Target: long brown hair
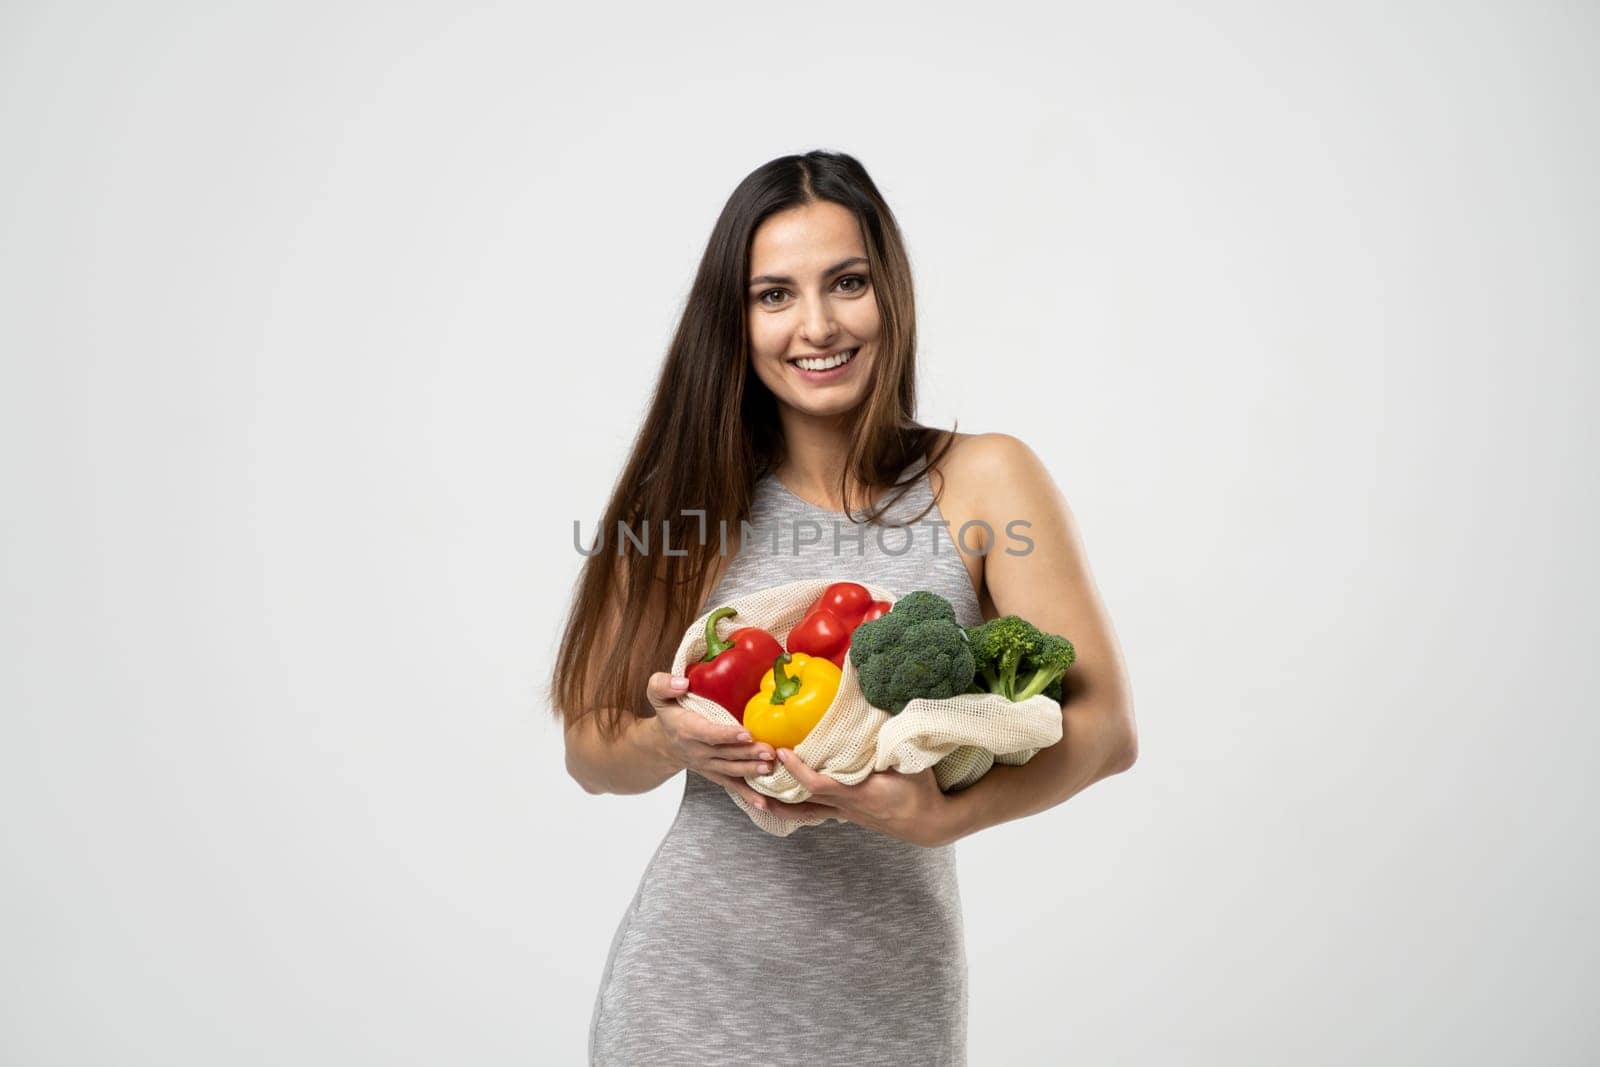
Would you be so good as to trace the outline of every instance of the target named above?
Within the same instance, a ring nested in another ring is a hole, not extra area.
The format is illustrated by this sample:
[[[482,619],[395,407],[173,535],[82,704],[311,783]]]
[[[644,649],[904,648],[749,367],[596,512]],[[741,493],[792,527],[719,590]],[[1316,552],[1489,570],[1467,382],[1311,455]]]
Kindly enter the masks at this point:
[[[719,554],[722,524],[735,533],[749,514],[757,482],[785,458],[776,398],[749,368],[746,300],[752,237],[763,220],[780,211],[820,201],[838,203],[858,218],[882,325],[867,395],[857,412],[838,494],[854,522],[845,488],[852,482],[867,489],[890,488],[866,520],[875,524],[918,478],[901,476],[921,458],[932,470],[956,436],[915,422],[915,322],[912,274],[898,224],[864,167],[848,154],[820,151],[777,158],[753,171],[736,187],[716,220],[638,435],[611,495],[576,584],[548,694],[554,713],[568,725],[593,714],[601,736],[611,741],[622,733],[628,716],[654,714],[644,694],[649,674],[667,669],[684,632],[700,613]],[[703,537],[672,536],[672,552],[640,550],[633,538],[655,538],[669,521],[673,529],[705,530]],[[685,522],[684,511],[704,510],[704,521]],[[619,523],[636,533],[620,537]]]

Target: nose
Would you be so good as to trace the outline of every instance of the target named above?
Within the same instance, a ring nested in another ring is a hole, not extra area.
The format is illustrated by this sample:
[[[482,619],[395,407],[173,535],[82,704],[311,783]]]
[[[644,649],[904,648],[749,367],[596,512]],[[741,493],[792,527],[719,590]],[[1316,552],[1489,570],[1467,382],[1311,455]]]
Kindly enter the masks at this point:
[[[808,303],[802,326],[802,336],[806,342],[816,348],[823,348],[836,332],[829,305],[826,300],[815,300]]]

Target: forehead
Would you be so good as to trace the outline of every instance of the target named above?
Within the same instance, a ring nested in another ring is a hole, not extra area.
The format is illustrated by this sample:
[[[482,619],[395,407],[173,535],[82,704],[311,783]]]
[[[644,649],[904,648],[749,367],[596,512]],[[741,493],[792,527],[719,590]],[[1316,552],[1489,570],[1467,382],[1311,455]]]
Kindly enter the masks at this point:
[[[751,243],[751,266],[753,274],[772,272],[801,273],[820,271],[845,258],[866,255],[859,225],[854,215],[843,206],[830,202],[821,202],[792,208],[768,217],[757,228]]]

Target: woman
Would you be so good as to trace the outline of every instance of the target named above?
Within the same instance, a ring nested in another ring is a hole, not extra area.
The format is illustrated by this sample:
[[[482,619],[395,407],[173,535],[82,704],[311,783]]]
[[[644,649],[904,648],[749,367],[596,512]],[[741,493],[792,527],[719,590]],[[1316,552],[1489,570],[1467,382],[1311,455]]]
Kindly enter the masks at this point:
[[[777,159],[753,172],[731,195],[710,238],[648,412],[584,566],[559,652],[550,697],[565,719],[568,771],[591,793],[643,793],[687,769],[682,803],[614,936],[591,1018],[590,1059],[597,1064],[966,1063],[967,976],[953,842],[987,826],[1043,811],[1134,762],[1135,726],[1120,652],[1094,586],[1067,505],[1034,452],[1010,434],[950,434],[915,423],[915,326],[910,266],[892,213],[854,158],[820,151]],[[963,626],[1013,612],[1073,640],[1079,658],[1064,680],[1064,739],[1021,767],[998,766],[971,788],[945,796],[932,774],[874,773],[856,786],[842,787],[733,726],[716,726],[677,704],[685,684],[664,672],[687,626],[710,608],[762,587],[814,576],[873,582],[897,593],[929,588],[951,601]],[[815,796],[788,806],[755,793],[742,779],[768,770],[780,759]],[[820,812],[835,820],[770,836],[739,810],[727,791],[787,818]]]

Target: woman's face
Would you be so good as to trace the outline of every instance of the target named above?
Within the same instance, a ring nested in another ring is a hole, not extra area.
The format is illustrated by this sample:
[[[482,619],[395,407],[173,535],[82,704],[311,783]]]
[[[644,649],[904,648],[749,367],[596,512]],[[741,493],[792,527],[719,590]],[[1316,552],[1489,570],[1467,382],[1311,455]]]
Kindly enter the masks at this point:
[[[754,371],[782,405],[819,417],[851,412],[866,395],[881,325],[864,245],[856,218],[849,210],[833,202],[816,202],[768,216],[755,231],[751,247],[751,278],[747,293],[747,322]],[[846,362],[837,366],[839,352],[853,352]],[[812,363],[821,354],[829,358]]]

